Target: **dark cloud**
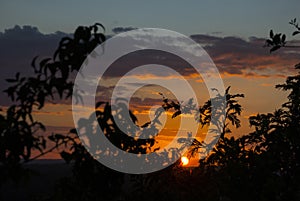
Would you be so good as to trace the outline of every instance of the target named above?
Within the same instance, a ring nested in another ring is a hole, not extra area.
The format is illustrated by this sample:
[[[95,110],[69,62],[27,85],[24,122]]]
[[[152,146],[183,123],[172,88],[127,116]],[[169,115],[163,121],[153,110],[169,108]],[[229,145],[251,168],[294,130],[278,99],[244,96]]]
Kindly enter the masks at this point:
[[[143,87],[144,90],[140,92],[144,95],[146,94],[146,96],[142,98],[141,94],[136,94],[131,97],[129,101],[131,109],[134,111],[138,111],[140,112],[147,111],[152,107],[156,105],[162,106],[163,102],[163,96],[159,94],[162,93],[171,99],[174,98],[171,93],[170,95],[166,90],[162,91],[159,89],[155,90],[151,89],[151,92],[146,89],[157,85],[148,85]],[[98,101],[109,102],[111,101],[112,93],[115,88],[114,86],[110,86],[106,87],[102,86],[97,88],[96,102]],[[124,86],[124,90],[128,90],[129,89],[125,87]],[[133,85],[138,85],[135,83],[133,83]],[[117,86],[122,88],[123,88],[123,86]],[[131,83],[128,84],[131,85]]]
[[[137,29],[138,28],[130,27],[116,27],[112,29],[113,33],[118,34],[120,33],[129,31]]]
[[[222,38],[214,36],[206,35],[202,34],[198,34],[196,35],[191,35],[190,38],[192,39],[196,42],[200,44],[206,45],[210,44],[211,45],[221,40],[222,40]]]
[[[300,53],[295,52],[291,52],[286,49],[282,49],[277,52],[270,54],[268,49],[263,47],[266,39],[263,38],[251,37],[246,40],[241,38],[235,37],[220,37],[198,34],[200,35],[192,35],[191,38],[203,46],[210,56],[218,68],[220,72],[224,73],[249,76],[252,75],[262,75],[266,76],[279,75],[284,75],[289,74],[293,72],[293,65],[299,62]]]
[[[223,37],[214,36],[202,34],[190,35],[193,40],[201,45],[208,53],[218,68],[221,73],[231,75],[268,77],[269,76],[278,76],[290,74],[294,72],[293,65],[299,62],[299,52],[291,52],[284,48],[271,54],[269,53],[269,49],[263,47],[266,39],[262,38],[252,37],[245,39],[233,36]],[[163,52],[151,50],[145,51],[144,49],[143,51],[131,53],[117,60],[106,72],[106,76],[118,77],[126,73],[135,67],[151,63],[165,65],[171,67],[182,75],[187,76],[196,73],[188,63],[176,56]],[[166,72],[157,72],[155,64],[149,73],[154,75],[167,76]]]
[[[224,32],[218,31],[214,31],[216,32],[211,32],[211,34],[216,35],[220,35]]]
[[[151,50],[142,50],[133,52],[123,56],[116,60],[106,71],[104,75],[106,77],[118,77],[122,76],[128,72],[136,67],[144,65],[151,65],[151,69],[150,69],[145,72],[141,72],[147,75],[151,74],[158,76],[172,76],[169,71],[163,72],[159,70],[158,65],[163,65],[171,67],[182,75],[188,75],[196,71],[191,67],[189,63],[180,57],[164,51],[149,49]]]
[[[189,36],[195,41],[203,46],[215,63],[221,73],[225,73],[230,75],[253,76],[285,75],[290,74],[293,69],[293,65],[297,63],[299,58],[299,52],[293,51],[286,49],[282,49],[277,52],[270,54],[268,49],[263,47],[265,40],[264,38],[251,37],[247,39],[236,37],[222,37],[203,34],[196,34]],[[17,26],[0,33],[0,65],[2,69],[0,76],[0,89],[1,91],[8,86],[4,79],[14,76],[17,71],[24,75],[30,75],[32,71],[30,64],[33,58],[38,55],[42,58],[52,56],[61,38],[69,34],[58,32],[50,34],[43,34],[36,27],[28,26]],[[172,55],[164,54],[158,54],[154,50],[151,54],[144,52],[132,53],[126,58],[121,58],[114,63],[111,69],[110,67],[104,75],[108,77],[117,77],[126,73],[136,66],[152,63],[155,57],[155,63],[172,67],[181,74],[187,76],[196,72],[191,69],[186,62],[177,58]],[[113,30],[114,34],[135,29],[134,27],[115,27]],[[0,99],[0,104],[9,104],[5,94],[1,96],[4,97]],[[154,64],[153,73],[165,76],[162,72],[157,72]],[[292,41],[292,43],[299,44],[299,41]]]

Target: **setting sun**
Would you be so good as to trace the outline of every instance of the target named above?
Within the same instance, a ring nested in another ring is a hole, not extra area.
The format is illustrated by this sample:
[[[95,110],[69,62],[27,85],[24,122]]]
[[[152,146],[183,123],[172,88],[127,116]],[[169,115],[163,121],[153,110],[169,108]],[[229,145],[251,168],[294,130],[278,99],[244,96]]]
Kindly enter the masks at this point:
[[[190,160],[186,157],[184,156],[182,157],[181,158],[181,162],[183,166],[184,166],[188,165],[189,161]]]

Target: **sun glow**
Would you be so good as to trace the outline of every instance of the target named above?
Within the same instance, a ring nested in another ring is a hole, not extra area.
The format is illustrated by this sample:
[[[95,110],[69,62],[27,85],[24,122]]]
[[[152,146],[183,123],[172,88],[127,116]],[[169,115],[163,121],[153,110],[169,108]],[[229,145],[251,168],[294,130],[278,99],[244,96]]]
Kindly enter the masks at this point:
[[[188,165],[189,161],[190,160],[186,157],[184,156],[180,158],[182,159],[181,160],[182,166],[184,166]]]

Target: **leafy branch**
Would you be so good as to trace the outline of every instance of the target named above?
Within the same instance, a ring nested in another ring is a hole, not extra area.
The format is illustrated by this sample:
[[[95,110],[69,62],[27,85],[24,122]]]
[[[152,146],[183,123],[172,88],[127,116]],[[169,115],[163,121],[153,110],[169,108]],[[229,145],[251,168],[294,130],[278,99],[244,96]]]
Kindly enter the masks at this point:
[[[283,47],[288,48],[300,48],[300,46],[286,45],[287,43],[286,39],[286,35],[281,33],[274,33],[273,30],[270,30],[269,37],[269,39],[267,39],[265,44],[264,47],[271,47],[270,49],[270,53],[271,53]],[[295,18],[289,22],[289,23],[297,30],[292,33],[292,36],[294,36],[300,33],[300,28],[297,22],[296,18]]]

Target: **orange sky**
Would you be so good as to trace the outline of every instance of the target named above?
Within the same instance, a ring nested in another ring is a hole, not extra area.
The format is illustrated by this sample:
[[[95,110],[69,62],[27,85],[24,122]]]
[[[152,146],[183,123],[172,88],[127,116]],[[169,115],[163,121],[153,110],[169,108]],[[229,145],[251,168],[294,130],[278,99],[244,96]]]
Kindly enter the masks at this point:
[[[231,93],[245,93],[245,99],[240,99],[240,103],[243,107],[243,111],[240,118],[242,122],[242,127],[237,130],[233,129],[233,135],[238,136],[249,133],[252,129],[249,127],[248,120],[249,116],[259,113],[271,112],[280,107],[282,103],[286,100],[287,93],[279,91],[274,88],[275,85],[284,81],[285,77],[273,76],[266,77],[260,76],[250,76],[236,75],[222,74],[225,86],[232,86]],[[59,127],[58,132],[63,132],[63,127],[74,127],[71,109],[73,108],[68,104],[47,104],[43,110],[35,112],[35,117],[40,121],[51,127],[50,131],[55,131],[55,127]],[[172,139],[177,131],[180,118],[171,119],[169,113],[166,126],[158,135],[157,139],[158,143],[155,147],[160,147],[162,150]],[[139,106],[135,101],[131,106],[139,120],[138,124],[141,125],[149,120],[149,110],[151,107],[151,103],[147,103]],[[46,156],[46,158],[58,158],[58,152]],[[200,129],[197,136],[199,140],[203,139],[198,134],[205,134],[205,130]],[[151,98],[161,99],[161,96],[157,94],[152,94]],[[195,165],[197,161],[195,158],[191,163]],[[203,104],[206,99],[203,98]],[[69,130],[66,128],[65,133]],[[159,101],[154,103],[159,104]],[[136,95],[138,98],[138,93]]]
[[[204,34],[196,34],[189,37],[202,45],[205,44],[204,48],[209,54],[219,70],[223,80],[225,87],[231,86],[231,93],[245,93],[245,99],[240,99],[240,103],[243,107],[243,111],[240,118],[242,122],[242,127],[237,130],[233,130],[233,136],[240,136],[248,133],[253,129],[249,127],[248,120],[249,116],[259,113],[264,113],[271,112],[279,108],[286,100],[287,93],[275,89],[275,85],[283,83],[286,77],[295,73],[293,66],[298,63],[299,53],[293,50],[287,49],[282,49],[277,52],[270,54],[267,48],[263,48],[265,39],[261,38],[251,37],[247,39],[233,36],[227,37],[216,36]],[[36,119],[42,122],[49,127],[48,132],[63,132],[66,126],[65,133],[74,126],[72,115],[72,107],[69,100],[55,103],[48,103],[42,110],[34,112]],[[155,105],[160,105],[162,102],[162,97],[157,93],[162,92],[165,96],[173,98],[171,93],[163,88],[155,86],[148,86],[142,88],[132,96],[130,108],[138,116],[140,126],[149,119],[149,109]],[[181,66],[180,64],[171,62],[175,67],[176,70],[190,80],[190,83],[199,99],[202,105],[208,98],[208,92],[201,78],[187,68]],[[105,82],[103,90],[97,92],[99,97],[106,101],[109,100],[104,96],[109,96],[119,74],[127,70],[126,66],[108,72],[108,78]],[[159,134],[157,139],[159,142],[157,146],[163,148],[173,136],[178,124],[178,119],[172,119],[168,116],[168,122],[165,129]],[[168,80],[181,90],[177,76],[162,77],[161,80]],[[132,78],[133,81],[141,81],[154,78],[150,73],[142,77],[137,76]],[[21,64],[14,69],[10,69],[15,75],[15,71],[29,71],[23,68],[25,61],[25,57],[24,60],[20,59]],[[32,52],[32,55],[27,55],[26,61],[35,56]],[[15,55],[17,49],[12,49],[10,55]],[[23,44],[24,48],[28,48],[29,44]],[[3,67],[11,63],[2,63]],[[52,154],[46,157],[58,157]],[[198,132],[201,134],[206,132],[201,130]],[[293,43],[299,44],[299,41],[293,41]],[[22,48],[21,55],[25,52]],[[4,73],[3,76],[10,77]],[[19,44],[15,43],[16,47]]]

